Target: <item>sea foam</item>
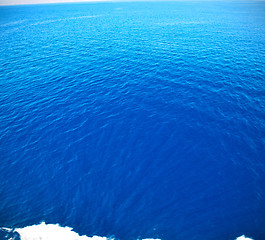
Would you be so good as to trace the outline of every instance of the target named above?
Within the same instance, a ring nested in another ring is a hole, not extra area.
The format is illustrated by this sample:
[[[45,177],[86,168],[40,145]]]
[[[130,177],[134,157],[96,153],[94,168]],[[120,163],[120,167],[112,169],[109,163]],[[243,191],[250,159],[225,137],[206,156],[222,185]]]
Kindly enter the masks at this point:
[[[251,238],[245,237],[245,235],[243,235],[235,239],[238,240],[254,240]]]
[[[115,238],[110,238],[106,237],[96,236],[89,237],[84,235],[82,236],[75,232],[73,230],[71,227],[63,227],[58,224],[46,224],[45,222],[39,223],[41,224],[29,226],[22,228],[11,229],[7,228],[1,228],[0,230],[5,231],[10,234],[11,234],[15,237],[13,238],[9,238],[10,237],[7,233],[6,236],[8,239],[17,239],[17,232],[20,236],[21,240],[56,240],[60,239],[69,240],[115,240]],[[254,240],[254,239],[246,237],[247,236],[243,235],[241,236],[236,238],[235,240]],[[144,239],[141,240],[160,240],[162,239],[146,238]],[[142,239],[138,239],[136,240],[140,240]]]
[[[111,238],[96,236],[89,237],[87,236],[80,236],[78,233],[74,232],[72,228],[68,227],[62,227],[58,225],[60,224],[46,224],[43,222],[42,224],[29,226],[22,228],[18,228],[14,230],[16,231],[20,234],[21,240],[56,240],[60,239],[69,240],[114,240]]]
[[[73,229],[69,227],[62,227],[58,224],[47,224],[43,222],[41,224],[37,225],[28,226],[23,228],[17,228],[14,230],[20,234],[21,240],[56,240],[60,239],[69,240],[114,240],[114,238],[110,238],[98,236],[94,236],[90,237],[86,236],[85,235],[81,236],[77,233],[73,231]],[[160,239],[147,238],[145,239],[141,239],[144,240],[162,240]]]

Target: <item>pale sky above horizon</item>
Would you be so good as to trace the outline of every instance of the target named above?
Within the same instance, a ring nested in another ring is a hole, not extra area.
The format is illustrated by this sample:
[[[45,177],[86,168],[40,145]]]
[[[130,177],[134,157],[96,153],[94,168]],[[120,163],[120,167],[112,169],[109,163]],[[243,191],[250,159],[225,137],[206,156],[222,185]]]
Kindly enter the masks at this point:
[[[33,4],[50,3],[59,3],[76,2],[107,2],[111,2],[114,0],[0,0],[0,5],[9,5],[26,4]]]
[[[88,2],[92,2],[90,3],[97,2],[118,2],[133,1],[131,2],[138,1],[164,1],[162,0],[0,0],[0,6],[3,5],[17,5],[30,4],[34,4],[53,3],[69,3]],[[212,1],[210,0],[164,0],[167,1]],[[223,0],[226,1],[238,1],[236,0]],[[264,1],[262,0],[255,0],[258,1]]]
[[[0,6],[3,5],[15,5],[30,4],[34,4],[51,3],[70,3],[87,2],[110,2],[133,1],[151,1],[149,0],[0,0]]]
[[[0,0],[0,6],[3,5],[17,5],[30,4],[34,4],[51,3],[70,3],[87,2],[113,2],[138,1],[164,1],[162,0]],[[176,1],[174,0],[168,0],[171,1]]]

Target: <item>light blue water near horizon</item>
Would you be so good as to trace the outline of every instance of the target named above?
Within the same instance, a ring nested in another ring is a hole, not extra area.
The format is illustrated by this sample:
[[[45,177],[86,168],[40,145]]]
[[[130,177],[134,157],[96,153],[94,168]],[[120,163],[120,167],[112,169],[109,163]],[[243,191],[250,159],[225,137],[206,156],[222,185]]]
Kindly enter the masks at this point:
[[[159,238],[163,240],[182,239],[234,239],[243,234],[258,240],[265,239],[265,57],[265,2],[171,2],[63,4],[0,7],[0,213],[0,227],[23,227],[43,222],[73,227],[74,231],[86,235],[112,236],[121,240],[131,240],[139,238]]]

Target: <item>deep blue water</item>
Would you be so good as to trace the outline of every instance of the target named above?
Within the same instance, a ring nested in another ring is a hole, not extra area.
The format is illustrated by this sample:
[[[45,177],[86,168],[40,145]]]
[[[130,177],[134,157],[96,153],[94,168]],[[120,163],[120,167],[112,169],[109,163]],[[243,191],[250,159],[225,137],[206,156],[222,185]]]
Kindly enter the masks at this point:
[[[149,237],[165,240],[232,239],[244,234],[257,240],[265,240],[265,13],[265,2],[159,2],[147,3],[109,3],[36,5],[0,7],[0,226],[11,227],[23,227],[44,221],[72,227],[77,233],[87,235],[114,236],[121,240],[132,240]]]

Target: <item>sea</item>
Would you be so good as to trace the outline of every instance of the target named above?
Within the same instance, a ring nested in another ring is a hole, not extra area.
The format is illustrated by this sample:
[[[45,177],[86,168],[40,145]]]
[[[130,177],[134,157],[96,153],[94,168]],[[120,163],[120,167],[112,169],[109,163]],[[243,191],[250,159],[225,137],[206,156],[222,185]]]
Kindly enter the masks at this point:
[[[254,240],[265,240],[265,1],[240,1],[112,2],[0,6],[0,239],[26,239],[61,240],[94,239],[136,240],[142,239],[181,240],[233,240],[243,235]]]

